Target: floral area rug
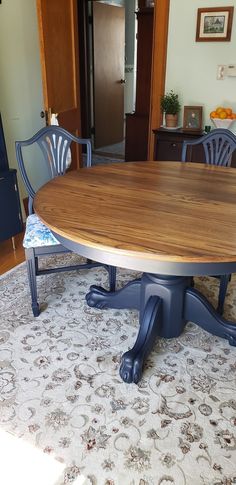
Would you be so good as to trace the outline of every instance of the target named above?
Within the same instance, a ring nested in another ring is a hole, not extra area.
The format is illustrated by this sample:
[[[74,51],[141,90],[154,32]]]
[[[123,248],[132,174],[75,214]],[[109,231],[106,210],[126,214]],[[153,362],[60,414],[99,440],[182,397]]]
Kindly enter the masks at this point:
[[[72,484],[77,485],[231,485],[236,483],[236,348],[230,347],[227,341],[209,334],[190,322],[179,338],[167,340],[159,339],[145,366],[142,378],[138,385],[124,383],[119,376],[119,367],[122,354],[133,345],[138,330],[138,312],[128,310],[101,310],[89,308],[84,299],[91,284],[107,286],[107,272],[102,268],[86,271],[55,274],[38,278],[39,300],[43,307],[39,318],[32,317],[25,263],[0,279],[0,431],[17,438],[20,444],[27,443],[60,464],[62,468],[58,476],[48,485]],[[196,279],[196,284],[215,305],[219,282],[213,278]],[[236,321],[236,278],[232,279],[227,298],[225,316]],[[133,271],[118,270],[118,281],[120,286],[137,276]],[[2,479],[0,465],[0,483],[6,483]],[[14,468],[14,454],[11,462]],[[32,485],[36,483],[32,476]]]

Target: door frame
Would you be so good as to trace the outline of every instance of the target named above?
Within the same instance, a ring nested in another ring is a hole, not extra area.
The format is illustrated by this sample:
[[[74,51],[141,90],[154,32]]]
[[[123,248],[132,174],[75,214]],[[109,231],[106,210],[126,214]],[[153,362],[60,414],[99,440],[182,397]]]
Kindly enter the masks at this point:
[[[77,0],[78,18],[78,29],[79,51],[80,77],[80,81],[81,93],[80,99],[81,125],[81,132],[83,138],[91,138],[91,132],[92,126],[90,104],[91,106],[91,95],[90,76],[89,53],[89,20],[88,1],[84,0]]]
[[[77,0],[78,20],[79,57],[80,69],[80,78],[81,94],[80,98],[81,114],[81,126],[82,136],[85,138],[91,138],[94,134],[95,123],[94,116],[94,78],[91,83],[91,64],[94,64],[93,54],[94,55],[93,49],[90,48],[91,40],[93,41],[90,36],[91,35],[90,28],[92,21],[92,3],[99,2],[102,0],[81,0]],[[91,3],[91,10],[89,7],[88,3]]]
[[[166,67],[167,53],[168,31],[169,18],[170,0],[155,0],[154,13],[153,41],[152,56],[152,67],[151,86],[150,101],[149,122],[148,145],[148,160],[153,160],[154,158],[155,142],[153,130],[159,128],[162,122],[161,105],[161,97],[164,93],[165,89]]]
[[[159,128],[162,122],[161,105],[161,97],[164,93],[165,89],[167,50],[170,0],[154,0],[154,11],[153,34],[152,61],[151,89],[150,96],[149,124],[148,141],[148,160],[153,160],[154,158],[155,142],[153,130]],[[79,21],[84,23],[84,18],[81,8],[86,2],[86,0],[78,0]],[[88,129],[89,121],[85,122],[85,114],[83,117],[83,107],[82,110],[82,131],[84,128],[84,121],[86,128],[86,135],[89,136]],[[81,83],[83,78],[82,75],[83,70],[81,69],[80,71]],[[82,43],[80,41],[79,48],[81,50]],[[81,23],[79,23],[79,31],[81,28]],[[83,105],[83,97],[80,98]],[[84,46],[85,52],[87,46]],[[83,54],[86,58],[84,51]]]

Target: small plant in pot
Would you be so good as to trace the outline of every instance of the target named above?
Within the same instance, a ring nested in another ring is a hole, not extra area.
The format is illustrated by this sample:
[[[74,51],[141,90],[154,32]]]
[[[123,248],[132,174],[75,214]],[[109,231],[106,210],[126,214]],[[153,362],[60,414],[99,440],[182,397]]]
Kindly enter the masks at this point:
[[[175,94],[172,89],[170,92],[162,96],[161,101],[161,107],[162,113],[165,113],[165,123],[166,127],[173,128],[177,126],[178,122],[178,114],[181,108],[180,103],[178,98],[178,94]]]

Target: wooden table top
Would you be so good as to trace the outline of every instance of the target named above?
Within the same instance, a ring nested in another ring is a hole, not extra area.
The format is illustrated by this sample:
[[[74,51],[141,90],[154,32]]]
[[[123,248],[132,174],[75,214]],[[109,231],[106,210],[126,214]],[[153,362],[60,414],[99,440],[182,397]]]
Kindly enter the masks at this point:
[[[145,264],[155,272],[158,268],[158,262],[167,263],[169,268],[172,263],[236,263],[236,169],[211,166],[205,164],[174,162],[121,162],[82,169],[77,172],[70,172],[49,182],[38,191],[34,203],[35,211],[44,223],[56,234],[76,244],[81,249],[80,254],[90,257],[88,252],[82,248],[94,250],[98,261],[104,262],[104,257],[99,258],[99,254],[106,254],[109,264],[124,266],[129,268],[143,270]],[[138,259],[143,263],[137,264]]]

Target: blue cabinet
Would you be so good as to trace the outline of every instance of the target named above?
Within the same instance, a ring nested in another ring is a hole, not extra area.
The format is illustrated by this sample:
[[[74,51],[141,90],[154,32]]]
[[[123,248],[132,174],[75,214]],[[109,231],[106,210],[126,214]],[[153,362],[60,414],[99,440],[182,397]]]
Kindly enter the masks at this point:
[[[2,123],[1,114],[0,115],[0,172],[9,170],[9,167],[7,153],[4,135],[3,127]]]
[[[0,241],[7,239],[14,236],[23,230],[22,218],[21,211],[18,188],[16,174],[16,170],[12,169],[5,172],[0,172]]]

